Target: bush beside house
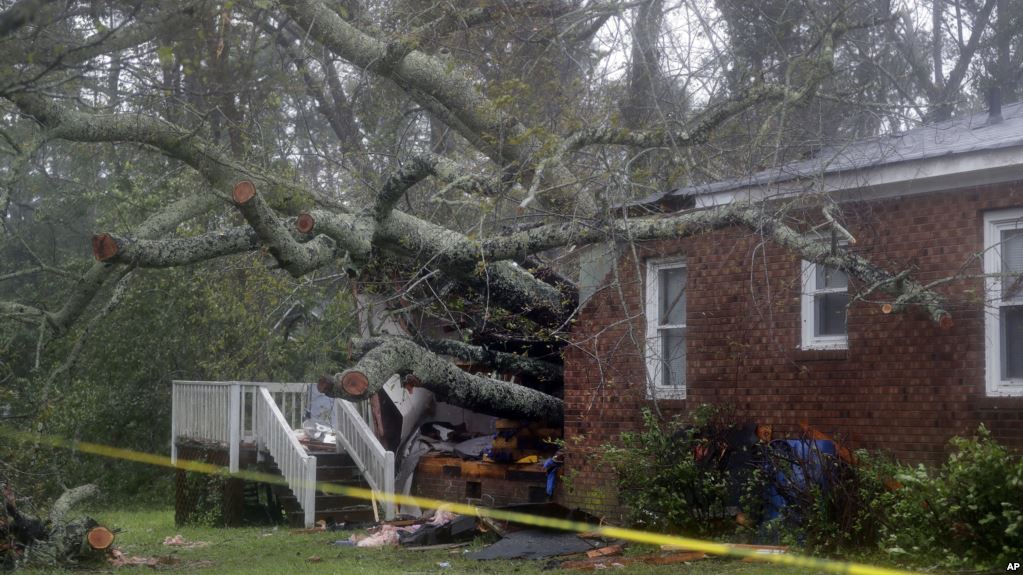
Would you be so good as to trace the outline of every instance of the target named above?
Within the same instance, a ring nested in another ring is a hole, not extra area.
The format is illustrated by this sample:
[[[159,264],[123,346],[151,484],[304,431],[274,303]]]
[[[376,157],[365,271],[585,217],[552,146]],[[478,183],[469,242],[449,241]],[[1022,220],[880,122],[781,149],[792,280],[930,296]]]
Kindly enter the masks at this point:
[[[1023,555],[1023,460],[995,440],[983,425],[972,438],[956,437],[951,442],[951,455],[938,467],[904,465],[888,455],[860,450],[851,458],[819,451],[799,459],[778,446],[784,442],[744,441],[742,429],[751,427],[703,406],[690,417],[659,418],[645,410],[644,428],[621,434],[621,444],[603,446],[603,461],[616,472],[619,498],[633,524],[646,528],[696,535],[729,536],[748,542],[797,544],[811,551],[841,552],[883,550],[898,560],[959,566],[989,566],[1014,561]],[[806,436],[799,441],[815,443]],[[732,464],[738,456],[742,464]]]

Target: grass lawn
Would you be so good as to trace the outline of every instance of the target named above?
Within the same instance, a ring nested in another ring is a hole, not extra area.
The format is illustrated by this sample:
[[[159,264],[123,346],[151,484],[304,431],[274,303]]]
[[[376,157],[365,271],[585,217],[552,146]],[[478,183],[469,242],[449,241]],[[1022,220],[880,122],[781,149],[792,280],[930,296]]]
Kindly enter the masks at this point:
[[[462,557],[465,548],[451,550],[415,551],[400,548],[364,549],[330,546],[330,542],[348,537],[350,533],[293,534],[291,529],[281,527],[277,529],[261,527],[220,529],[174,526],[172,510],[102,511],[90,514],[103,524],[123,531],[117,535],[116,546],[129,556],[174,558],[154,569],[159,571],[201,574],[305,575],[334,574],[506,574],[526,575],[550,572],[558,563],[544,560],[478,561]],[[631,565],[613,571],[640,574],[690,574],[695,575],[728,574],[744,575],[761,574],[793,574],[801,571],[728,559],[712,558],[685,564],[659,566]],[[180,534],[187,540],[209,542],[208,546],[186,549],[162,545],[164,538]],[[103,572],[143,573],[153,571],[154,567],[138,566],[114,568],[105,566]],[[29,570],[24,573],[54,573],[54,571]],[[633,546],[628,553],[646,552]],[[576,573],[580,571],[556,570],[562,573]],[[440,567],[438,563],[449,563],[449,567]],[[83,573],[81,569],[64,573]],[[313,557],[319,557],[320,561],[309,561]]]

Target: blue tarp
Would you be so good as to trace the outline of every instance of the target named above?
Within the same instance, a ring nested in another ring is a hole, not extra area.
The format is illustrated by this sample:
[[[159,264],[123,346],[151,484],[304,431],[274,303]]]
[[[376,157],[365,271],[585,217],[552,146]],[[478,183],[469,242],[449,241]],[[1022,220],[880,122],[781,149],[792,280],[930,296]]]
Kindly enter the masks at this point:
[[[774,476],[774,481],[769,484],[767,492],[768,505],[766,511],[766,518],[770,520],[778,517],[787,503],[784,493],[799,493],[808,489],[808,481],[824,490],[828,488],[827,482],[829,475],[825,473],[825,466],[830,465],[837,460],[837,449],[834,442],[830,440],[789,439],[771,441],[770,446],[774,468],[767,471]]]

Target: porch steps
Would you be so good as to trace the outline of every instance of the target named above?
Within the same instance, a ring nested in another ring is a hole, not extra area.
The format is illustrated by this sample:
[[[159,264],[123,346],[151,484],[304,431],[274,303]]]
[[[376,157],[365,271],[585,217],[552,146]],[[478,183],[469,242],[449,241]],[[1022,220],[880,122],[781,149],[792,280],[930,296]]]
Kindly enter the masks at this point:
[[[339,523],[370,522],[374,520],[374,514],[370,503],[362,499],[316,491],[315,521],[324,520],[327,524]],[[312,451],[309,453],[317,458],[317,482],[324,482],[336,485],[369,488],[361,472],[348,455],[343,453]],[[282,506],[289,525],[295,527],[302,527],[304,523],[304,512],[295,496],[288,487],[281,485],[274,485],[275,496]],[[277,474],[281,473],[270,456],[266,453],[267,472]]]

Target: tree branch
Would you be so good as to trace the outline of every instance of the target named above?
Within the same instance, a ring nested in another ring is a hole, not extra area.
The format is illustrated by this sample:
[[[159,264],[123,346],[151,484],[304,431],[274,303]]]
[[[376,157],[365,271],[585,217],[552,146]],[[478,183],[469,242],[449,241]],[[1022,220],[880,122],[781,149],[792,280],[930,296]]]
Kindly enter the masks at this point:
[[[563,377],[563,366],[550,362],[536,359],[516,354],[496,351],[483,347],[471,345],[455,340],[426,340],[422,343],[427,349],[435,353],[451,356],[471,363],[493,368],[497,370],[514,374],[521,373],[535,377],[545,382],[560,382]]]
[[[415,157],[397,173],[389,177],[378,194],[374,209],[374,219],[378,224],[388,218],[397,203],[409,188],[434,173],[433,163],[419,157]]]
[[[538,154],[545,143],[516,119],[507,115],[491,102],[467,76],[456,68],[452,69],[444,62],[412,48],[410,42],[400,42],[402,49],[364,33],[350,24],[324,5],[321,0],[294,0],[284,7],[292,17],[308,31],[309,35],[328,49],[358,67],[393,81],[429,112],[460,134],[500,166],[510,165],[525,168]],[[549,187],[558,192],[551,194],[553,203],[563,208],[576,205],[580,212],[588,214],[595,212],[596,206],[590,193],[573,194],[579,191],[572,184],[576,179],[559,163],[553,163],[548,171]]]
[[[424,339],[419,344],[434,353],[453,357],[482,366],[513,374],[520,373],[535,377],[545,382],[560,382],[563,377],[563,367],[558,364],[517,354],[496,351],[455,340],[446,340]],[[393,339],[392,337],[376,337],[374,338],[362,338],[358,343],[358,349],[368,351]]]
[[[254,184],[247,180],[243,180],[234,185],[232,196],[235,204],[246,220],[280,265],[284,269],[294,276],[299,277],[332,261],[336,255],[336,246],[333,240],[324,235],[317,236],[304,245],[293,238],[289,228],[277,216],[257,191]]]
[[[226,231],[209,233],[193,237],[156,240],[128,238],[107,233],[94,235],[92,241],[93,252],[95,259],[101,262],[126,264],[142,268],[163,268],[187,265],[219,257],[255,250],[260,246],[260,238],[250,226],[240,226]]]
[[[567,312],[562,295],[557,289],[536,279],[523,269],[508,261],[487,261],[478,257],[478,244],[459,233],[395,210],[389,218],[375,227],[371,246],[404,258],[417,257],[423,258],[460,282],[488,296],[496,305],[544,324],[561,322]],[[307,225],[299,231],[324,233],[339,238],[349,238],[351,230],[358,229],[358,224],[351,218],[321,210],[300,217],[300,221]],[[366,246],[360,242],[355,248]],[[369,257],[367,252],[361,257]]]

